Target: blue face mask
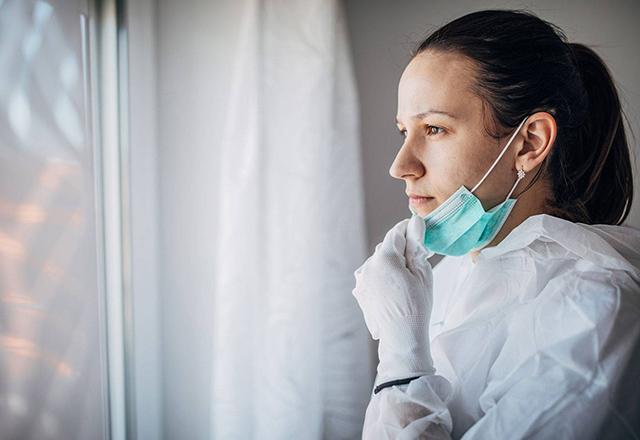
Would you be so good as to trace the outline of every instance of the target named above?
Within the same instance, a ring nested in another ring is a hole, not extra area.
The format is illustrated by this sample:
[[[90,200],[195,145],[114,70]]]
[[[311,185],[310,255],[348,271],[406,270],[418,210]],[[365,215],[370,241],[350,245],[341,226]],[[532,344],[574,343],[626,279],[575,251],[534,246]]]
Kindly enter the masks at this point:
[[[484,176],[470,192],[464,185],[432,212],[423,218],[426,226],[425,230],[424,245],[431,255],[435,253],[453,256],[460,256],[482,248],[493,240],[502,227],[515,204],[517,200],[509,198],[519,182],[525,175],[523,170],[518,171],[516,182],[504,201],[487,211],[484,210],[480,201],[473,193],[490,173],[504,154],[524,123],[528,119],[528,115],[515,131],[496,160]],[[415,210],[409,205],[412,214],[417,215]]]

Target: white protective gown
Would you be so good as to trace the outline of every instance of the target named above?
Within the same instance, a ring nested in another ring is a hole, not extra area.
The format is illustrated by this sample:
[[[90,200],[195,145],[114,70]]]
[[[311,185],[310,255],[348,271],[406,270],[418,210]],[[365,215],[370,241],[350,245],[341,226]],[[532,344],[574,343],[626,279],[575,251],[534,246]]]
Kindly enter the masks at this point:
[[[364,439],[594,439],[640,439],[640,231],[629,227],[574,223],[543,214],[530,217],[516,228],[497,246],[481,251],[475,264],[470,255],[444,258],[434,269],[434,304],[430,324],[431,351],[437,375],[422,377],[404,385],[388,387],[373,395],[367,409],[363,432]]]

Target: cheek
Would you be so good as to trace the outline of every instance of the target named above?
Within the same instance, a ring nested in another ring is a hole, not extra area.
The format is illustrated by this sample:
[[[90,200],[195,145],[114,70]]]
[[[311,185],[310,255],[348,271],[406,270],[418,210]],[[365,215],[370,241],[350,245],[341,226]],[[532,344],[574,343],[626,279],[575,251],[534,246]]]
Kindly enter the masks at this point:
[[[474,194],[481,200],[485,209],[492,207],[503,200],[500,195],[505,194],[509,179],[505,179],[509,157],[509,151],[505,152],[493,169],[489,170],[499,155],[501,150],[499,145],[487,143],[488,144],[481,145],[475,153],[471,155],[469,167],[470,173],[468,177],[469,189],[470,190],[489,172],[483,182],[476,190]],[[487,154],[477,154],[484,151]]]
[[[460,169],[459,176],[461,184],[464,184],[470,191],[480,181],[495,159],[486,152],[493,151],[491,145],[475,144],[477,145],[469,144],[469,148],[457,150],[456,152],[455,159]]]
[[[456,191],[464,184],[466,175],[464,167],[460,162],[460,155],[450,150],[445,151],[430,155],[427,162],[427,171],[430,176],[429,181],[434,194],[442,201],[447,198]]]
[[[491,159],[482,155],[480,151],[482,147],[471,148],[474,146],[467,143],[460,142],[455,145],[449,145],[447,150],[432,157],[431,177],[430,181],[435,193],[443,201],[459,189],[464,185],[468,190],[472,190],[482,177],[492,162],[486,163]],[[479,189],[485,185],[486,181],[485,182]]]

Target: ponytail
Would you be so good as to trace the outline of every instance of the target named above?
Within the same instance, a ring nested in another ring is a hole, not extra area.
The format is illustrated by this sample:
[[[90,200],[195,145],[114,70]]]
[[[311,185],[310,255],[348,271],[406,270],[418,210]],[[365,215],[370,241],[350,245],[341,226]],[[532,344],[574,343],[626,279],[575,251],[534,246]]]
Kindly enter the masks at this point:
[[[618,93],[611,74],[601,58],[590,47],[577,43],[569,43],[570,52],[580,77],[583,90],[586,112],[582,125],[578,127],[578,134],[574,145],[557,150],[555,156],[549,160],[556,163],[551,174],[554,189],[555,199],[552,207],[556,215],[591,224],[621,224],[628,215],[633,197],[633,176],[628,144],[623,122],[623,113]]]
[[[633,198],[633,179],[629,148],[626,137],[619,95],[611,75],[603,61],[593,50],[582,44],[570,43],[561,29],[527,11],[501,10],[484,10],[465,15],[437,29],[421,42],[413,57],[426,50],[454,52],[464,55],[476,62],[479,72],[475,79],[475,89],[491,111],[497,130],[487,133],[497,138],[512,130],[526,116],[538,111],[547,112],[555,118],[558,131],[553,147],[535,176],[531,184],[542,174],[552,189],[552,197],[547,202],[549,214],[571,221],[592,224],[621,224],[629,214]]]

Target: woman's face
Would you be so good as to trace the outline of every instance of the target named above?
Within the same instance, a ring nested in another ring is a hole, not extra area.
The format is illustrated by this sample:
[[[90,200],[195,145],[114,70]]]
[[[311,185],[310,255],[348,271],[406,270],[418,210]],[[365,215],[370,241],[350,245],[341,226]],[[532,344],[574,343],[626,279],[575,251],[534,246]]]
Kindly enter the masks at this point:
[[[508,140],[509,136],[498,141],[487,134],[484,127],[482,101],[472,90],[475,65],[467,58],[457,54],[427,51],[416,56],[406,68],[399,82],[397,124],[404,138],[404,142],[389,171],[393,177],[406,181],[406,193],[429,198],[411,202],[414,210],[424,217],[448,198],[463,185],[470,191],[476,185],[491,166]],[[515,159],[517,152],[515,148],[516,138],[487,178],[474,193],[482,201],[483,207],[487,210],[503,201],[516,179]]]

